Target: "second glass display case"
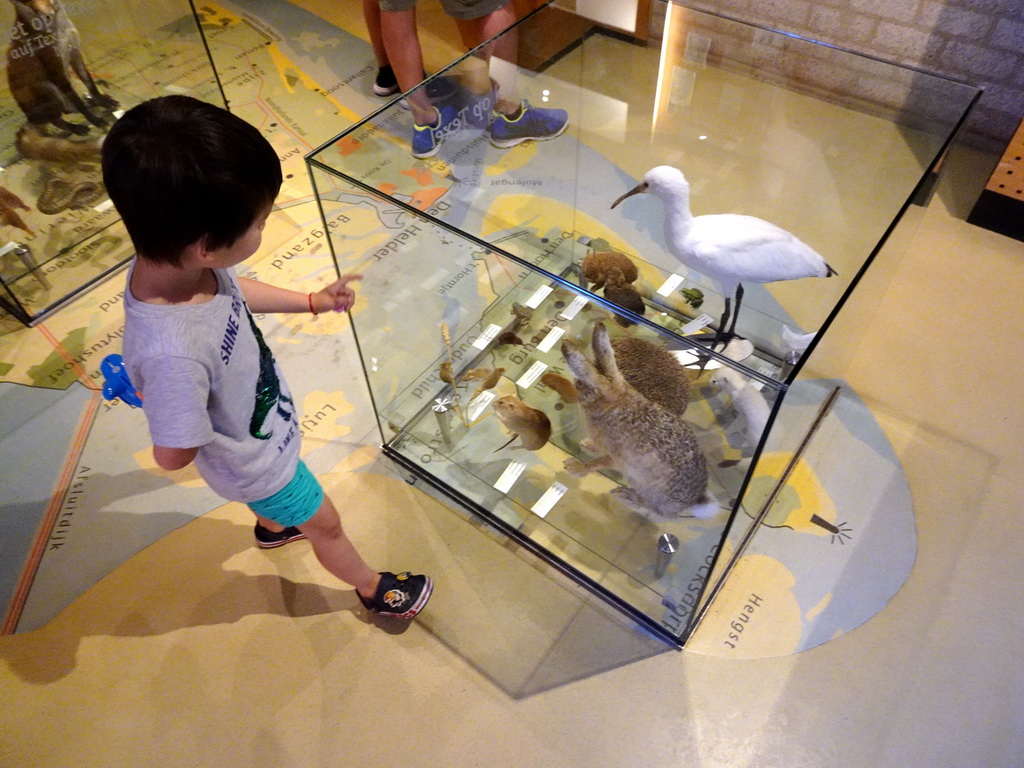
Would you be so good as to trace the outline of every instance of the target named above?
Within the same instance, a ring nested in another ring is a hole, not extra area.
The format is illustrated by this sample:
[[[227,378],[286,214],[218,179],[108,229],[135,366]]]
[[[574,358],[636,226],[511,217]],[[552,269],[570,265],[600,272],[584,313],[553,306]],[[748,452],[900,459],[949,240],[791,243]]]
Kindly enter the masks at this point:
[[[545,8],[309,155],[308,162],[338,271],[365,274],[352,318],[387,454],[675,644],[684,643],[712,592],[773,499],[773,484],[750,483],[763,452],[797,454],[815,421],[781,407],[802,366],[931,172],[978,95],[978,89],[669,3],[660,46],[635,44],[594,29],[534,71],[515,65],[546,30]],[[414,120],[426,98],[444,125],[429,153],[416,145]],[[530,140],[510,142],[502,120],[536,120]],[[817,404],[826,409],[831,388],[821,386]],[[774,240],[772,255],[757,250]]]
[[[0,243],[0,306],[28,325],[124,264],[133,254],[131,243],[103,187],[99,151],[107,131],[120,114],[150,97],[182,93],[216,103],[225,104],[192,3],[181,0],[161,3],[55,0],[7,4],[10,40],[0,92],[0,224],[5,228]]]

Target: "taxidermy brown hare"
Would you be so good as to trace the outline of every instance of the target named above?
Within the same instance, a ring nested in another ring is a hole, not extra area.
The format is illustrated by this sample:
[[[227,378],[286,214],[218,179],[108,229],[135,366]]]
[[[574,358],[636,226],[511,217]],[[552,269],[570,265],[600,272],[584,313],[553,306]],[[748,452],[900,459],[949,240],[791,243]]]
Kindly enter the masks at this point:
[[[565,467],[574,476],[581,476],[597,468],[618,469],[628,486],[620,486],[612,492],[634,511],[654,521],[689,516],[705,518],[717,513],[720,507],[707,490],[708,467],[693,431],[679,415],[648,399],[628,383],[620,371],[605,326],[597,322],[593,335],[594,362],[590,361],[575,342],[568,340],[562,343],[562,354],[575,377],[579,400],[587,423],[586,449],[599,456],[586,464],[575,458],[566,460]]]
[[[109,112],[118,105],[114,99],[101,93],[85,65],[81,50],[78,31],[70,20],[60,0],[11,0],[16,16],[7,53],[7,75],[12,96],[33,126],[53,125],[64,131],[81,135],[89,133],[89,126],[64,120],[64,115],[79,113],[95,126],[104,127],[110,122]],[[72,72],[85,88],[87,93],[84,97],[76,91],[71,78]]]

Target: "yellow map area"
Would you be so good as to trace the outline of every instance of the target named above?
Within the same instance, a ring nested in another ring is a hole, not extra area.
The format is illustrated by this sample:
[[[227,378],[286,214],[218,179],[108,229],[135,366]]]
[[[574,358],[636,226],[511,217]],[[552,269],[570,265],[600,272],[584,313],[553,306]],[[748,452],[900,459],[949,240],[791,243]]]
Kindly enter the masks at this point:
[[[687,649],[701,654],[739,658],[760,658],[790,654],[797,650],[803,631],[800,606],[793,590],[796,580],[792,572],[776,559],[762,555],[747,555],[741,559],[725,583],[723,590],[712,606],[708,615],[688,644]]]

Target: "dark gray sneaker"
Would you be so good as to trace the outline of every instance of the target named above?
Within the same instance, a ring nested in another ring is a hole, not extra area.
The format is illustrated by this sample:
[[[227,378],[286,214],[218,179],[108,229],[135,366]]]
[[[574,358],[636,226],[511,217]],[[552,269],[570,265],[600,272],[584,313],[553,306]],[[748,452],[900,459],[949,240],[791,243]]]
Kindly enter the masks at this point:
[[[400,89],[395,75],[390,65],[385,65],[379,68],[372,89],[375,95],[382,97],[386,97],[398,93]]]
[[[411,619],[423,609],[432,593],[433,583],[429,577],[421,575],[414,575],[409,572],[404,572],[397,575],[389,572],[380,572],[381,580],[373,600],[368,600],[357,593],[361,602],[367,610],[381,615],[405,619]]]
[[[281,532],[273,532],[256,522],[254,532],[257,544],[261,548],[275,548],[294,541],[307,538],[305,534],[296,527],[293,526],[284,528]]]

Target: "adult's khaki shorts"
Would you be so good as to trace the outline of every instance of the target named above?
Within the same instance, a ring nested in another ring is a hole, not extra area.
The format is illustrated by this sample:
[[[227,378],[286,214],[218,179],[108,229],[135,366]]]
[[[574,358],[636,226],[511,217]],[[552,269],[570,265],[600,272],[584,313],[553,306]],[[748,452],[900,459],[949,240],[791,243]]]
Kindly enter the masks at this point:
[[[473,20],[487,15],[507,5],[510,0],[441,0],[441,4],[446,13],[457,20]],[[405,11],[414,8],[418,0],[378,0],[381,11]]]

